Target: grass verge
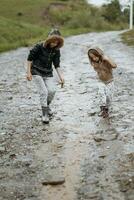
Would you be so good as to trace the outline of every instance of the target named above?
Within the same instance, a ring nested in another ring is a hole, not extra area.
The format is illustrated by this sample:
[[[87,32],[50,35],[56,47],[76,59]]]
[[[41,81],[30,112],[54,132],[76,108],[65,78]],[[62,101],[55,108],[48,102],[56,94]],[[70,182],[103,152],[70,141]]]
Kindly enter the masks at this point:
[[[121,36],[124,43],[130,46],[134,46],[134,29],[123,33]]]

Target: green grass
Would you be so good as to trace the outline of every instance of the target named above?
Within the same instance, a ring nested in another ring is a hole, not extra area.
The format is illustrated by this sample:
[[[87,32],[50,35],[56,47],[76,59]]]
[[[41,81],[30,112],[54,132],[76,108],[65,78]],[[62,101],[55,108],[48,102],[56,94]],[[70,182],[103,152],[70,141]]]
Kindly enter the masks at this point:
[[[122,38],[123,42],[130,46],[134,46],[134,29],[129,31],[128,31],[122,34]]]
[[[6,51],[12,49],[22,46],[27,46],[37,42],[46,38],[48,32],[53,25],[59,27],[62,32],[63,36],[67,36],[94,31],[98,31],[117,30],[126,28],[124,24],[110,24],[102,18],[101,13],[99,9],[85,3],[87,2],[83,0],[19,0],[19,4],[17,0],[0,0],[0,52]]]
[[[44,34],[44,38],[45,36],[45,34],[44,29],[35,25],[24,23],[20,23],[17,21],[15,21],[1,17],[0,18],[0,29],[1,27],[0,34],[0,52],[5,51],[7,50],[16,48],[20,46],[25,46],[29,45],[31,39],[32,40],[34,38],[38,38],[39,36]],[[46,31],[47,33],[47,30]]]
[[[17,20],[23,22],[35,24],[39,24],[43,23],[43,18],[42,20],[41,15],[43,11],[48,5],[51,1],[52,0],[18,0],[0,0],[0,15],[7,18],[17,21]]]

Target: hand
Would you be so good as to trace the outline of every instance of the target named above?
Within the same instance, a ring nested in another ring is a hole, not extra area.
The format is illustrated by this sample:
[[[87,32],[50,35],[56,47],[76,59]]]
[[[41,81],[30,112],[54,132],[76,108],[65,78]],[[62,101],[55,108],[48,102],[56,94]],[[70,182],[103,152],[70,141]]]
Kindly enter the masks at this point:
[[[64,78],[61,78],[61,84],[65,84],[65,82]]]
[[[26,78],[27,78],[28,81],[31,81],[32,79],[32,74],[30,73],[28,73]]]
[[[62,77],[60,80],[61,87],[62,89],[65,83],[65,81]]]

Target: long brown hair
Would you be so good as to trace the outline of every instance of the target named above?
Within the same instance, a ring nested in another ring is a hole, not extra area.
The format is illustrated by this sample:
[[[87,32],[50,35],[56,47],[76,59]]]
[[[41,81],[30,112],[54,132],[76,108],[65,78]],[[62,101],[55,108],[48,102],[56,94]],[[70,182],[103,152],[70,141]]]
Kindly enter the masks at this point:
[[[100,59],[98,60],[102,62],[102,55],[95,49],[91,49],[88,51],[88,55],[90,62],[91,63],[95,61],[91,58],[93,57],[90,57],[90,53],[91,53]]]
[[[46,40],[44,44],[44,45],[46,48],[49,44],[50,45],[51,42],[53,42],[57,41],[58,43],[56,47],[56,48],[60,48],[64,45],[64,41],[63,37],[55,35],[51,35],[53,36],[49,36]]]

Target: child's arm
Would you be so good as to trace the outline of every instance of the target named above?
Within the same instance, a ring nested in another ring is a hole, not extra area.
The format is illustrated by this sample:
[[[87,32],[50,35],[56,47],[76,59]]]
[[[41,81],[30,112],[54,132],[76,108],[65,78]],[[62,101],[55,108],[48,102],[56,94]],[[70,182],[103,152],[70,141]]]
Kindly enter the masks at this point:
[[[27,80],[31,81],[32,80],[32,76],[31,71],[32,61],[27,61]]]
[[[61,86],[62,88],[64,84],[65,83],[63,75],[60,69],[60,67],[58,67],[57,66],[56,71],[59,77]]]
[[[91,65],[96,72],[100,67],[100,64],[98,63],[96,63],[92,61],[91,64]]]
[[[57,73],[60,80],[60,83],[63,88],[64,83],[65,83],[63,75],[60,68],[60,50],[57,50],[56,54],[53,59],[53,63]]]
[[[111,64],[109,65],[113,68],[116,68],[117,66],[116,62],[115,64],[114,61],[112,59],[107,56],[104,56],[103,59],[105,61],[109,64]]]

